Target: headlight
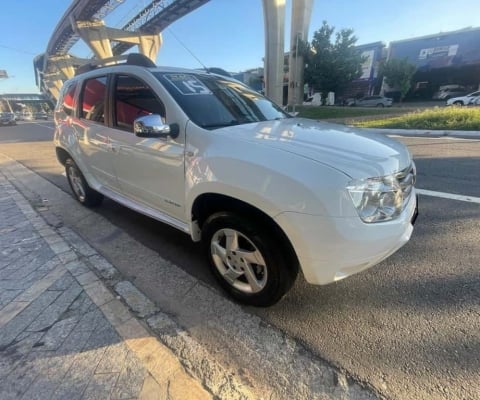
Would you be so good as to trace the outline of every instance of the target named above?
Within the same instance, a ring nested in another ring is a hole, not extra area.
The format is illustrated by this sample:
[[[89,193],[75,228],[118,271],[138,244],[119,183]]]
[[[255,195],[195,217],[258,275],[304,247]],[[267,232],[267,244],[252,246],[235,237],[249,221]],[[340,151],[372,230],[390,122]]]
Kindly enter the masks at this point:
[[[372,178],[361,180],[357,180],[351,181],[347,187],[349,193],[361,219],[367,223],[371,223],[392,220],[401,214],[403,207],[403,193],[400,184],[394,175]]]

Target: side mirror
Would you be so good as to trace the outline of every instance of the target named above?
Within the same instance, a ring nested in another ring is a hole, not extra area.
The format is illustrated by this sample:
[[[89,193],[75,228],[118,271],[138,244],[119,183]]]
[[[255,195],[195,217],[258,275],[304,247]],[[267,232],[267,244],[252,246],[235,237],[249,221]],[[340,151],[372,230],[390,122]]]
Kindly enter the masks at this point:
[[[179,128],[178,124],[171,124],[169,125],[164,123],[161,116],[157,114],[150,114],[152,115],[143,116],[138,118],[134,120],[133,126],[134,134],[139,137],[150,138],[170,137],[174,138],[178,137],[179,133]]]

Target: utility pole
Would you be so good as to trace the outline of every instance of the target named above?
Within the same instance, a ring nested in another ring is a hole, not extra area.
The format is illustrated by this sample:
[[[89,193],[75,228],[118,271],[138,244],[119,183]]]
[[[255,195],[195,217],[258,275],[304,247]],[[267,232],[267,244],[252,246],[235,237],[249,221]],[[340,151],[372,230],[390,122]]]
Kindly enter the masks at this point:
[[[296,109],[298,90],[299,83],[298,82],[298,55],[299,39],[302,34],[302,32],[297,32],[296,35],[295,55],[295,59],[293,75],[293,107],[292,111],[293,115],[295,115]]]

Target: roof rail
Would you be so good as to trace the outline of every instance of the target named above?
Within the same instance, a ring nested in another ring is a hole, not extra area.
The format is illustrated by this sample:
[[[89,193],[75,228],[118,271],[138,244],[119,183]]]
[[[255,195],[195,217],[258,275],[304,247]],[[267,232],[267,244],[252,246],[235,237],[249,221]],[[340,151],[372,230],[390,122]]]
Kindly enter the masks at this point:
[[[128,65],[133,65],[147,67],[156,67],[156,64],[150,59],[144,55],[139,53],[129,53],[129,54],[117,56],[109,58],[101,59],[92,59],[87,63],[77,67],[75,75],[78,75],[98,68],[107,67],[113,65],[120,64],[120,61],[124,61],[123,64]]]

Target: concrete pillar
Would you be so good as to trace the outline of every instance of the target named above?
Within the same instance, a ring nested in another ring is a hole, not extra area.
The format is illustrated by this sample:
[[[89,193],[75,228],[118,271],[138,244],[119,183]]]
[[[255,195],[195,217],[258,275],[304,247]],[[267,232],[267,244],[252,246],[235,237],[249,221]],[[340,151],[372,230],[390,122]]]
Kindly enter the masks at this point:
[[[298,43],[308,40],[308,34],[312,11],[313,5],[313,0],[292,0],[292,15],[290,41],[289,72],[288,103],[291,107],[295,104],[302,104],[304,92],[303,88],[304,86],[304,57],[296,51]]]
[[[162,38],[161,34],[149,34],[138,31],[133,32],[112,28],[106,27],[103,21],[73,21],[72,26],[74,30],[87,44],[92,50],[98,59],[107,59],[113,57],[111,41],[124,42],[138,45],[139,52],[155,62],[158,53],[162,44]]]
[[[158,34],[156,35],[140,35],[139,38],[140,40],[138,45],[139,49],[139,52],[147,57],[155,63],[158,53],[163,43],[162,34]]]
[[[283,88],[284,66],[284,48],[285,0],[263,0],[265,39],[265,48],[264,69],[265,87],[266,95],[281,106],[283,102]]]
[[[43,78],[44,85],[45,85],[50,94],[55,100],[55,101],[58,99],[60,91],[63,85],[63,80],[59,79],[58,74],[45,74]]]
[[[71,78],[75,75],[75,69],[72,62],[72,57],[68,54],[61,55],[53,56],[49,57],[49,61],[54,67],[60,71],[65,81]]]
[[[104,22],[96,20],[97,21],[72,21],[72,27],[75,33],[76,33],[81,37],[94,53],[98,59],[112,58],[113,56],[110,39],[107,32]]]

